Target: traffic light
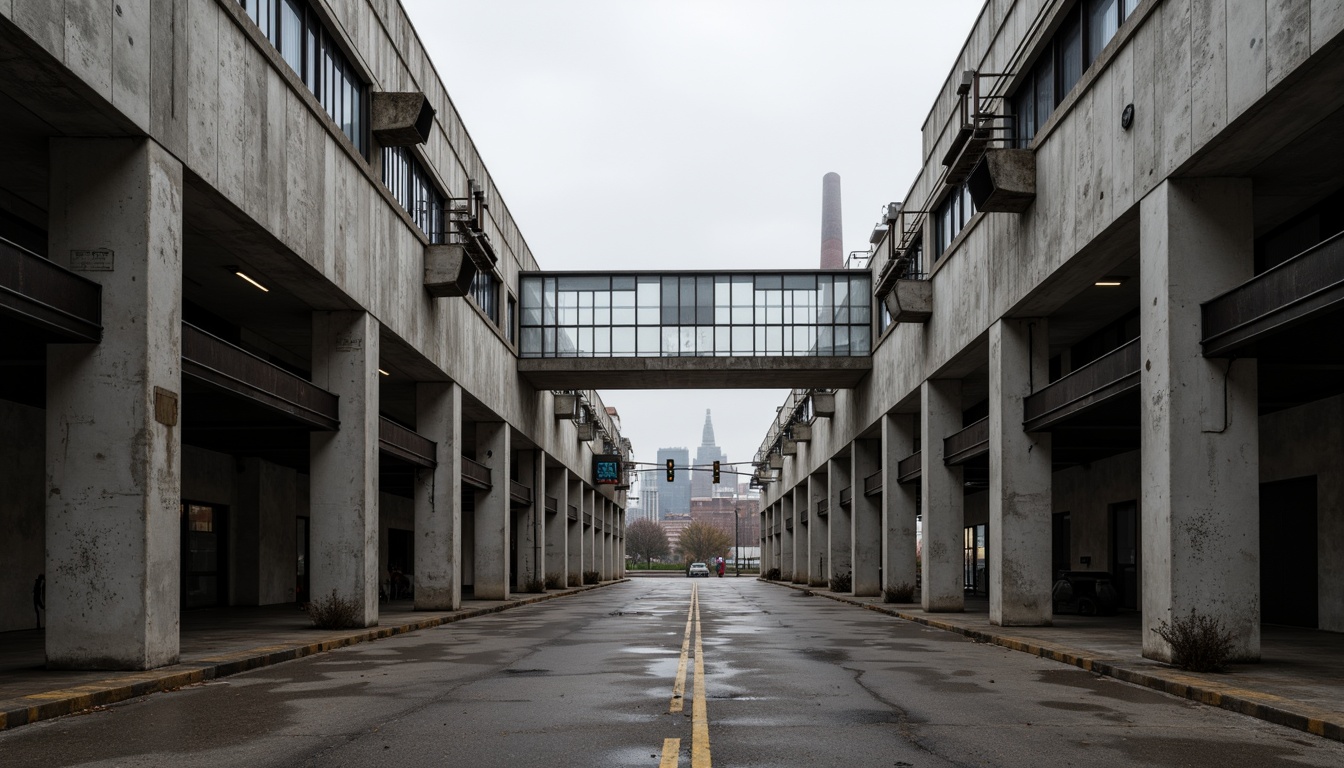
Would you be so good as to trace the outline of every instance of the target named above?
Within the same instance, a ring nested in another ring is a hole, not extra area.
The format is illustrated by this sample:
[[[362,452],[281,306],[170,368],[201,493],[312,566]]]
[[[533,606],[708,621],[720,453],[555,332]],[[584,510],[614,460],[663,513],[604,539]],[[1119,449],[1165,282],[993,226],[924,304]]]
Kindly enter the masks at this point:
[[[668,482],[674,482],[675,476],[675,464],[673,459],[667,459],[666,462],[667,474],[666,478]]]
[[[720,484],[720,461],[716,460],[713,462],[712,477],[712,484]]]

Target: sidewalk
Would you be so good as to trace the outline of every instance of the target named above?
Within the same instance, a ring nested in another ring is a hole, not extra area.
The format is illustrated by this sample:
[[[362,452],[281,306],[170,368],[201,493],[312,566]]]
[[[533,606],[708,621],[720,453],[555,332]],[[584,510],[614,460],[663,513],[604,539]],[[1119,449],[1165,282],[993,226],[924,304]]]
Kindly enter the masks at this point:
[[[967,601],[968,613],[927,613],[914,605],[885,604],[882,597],[857,597],[832,593],[822,588],[809,588],[816,595],[967,636],[975,641],[991,643],[1075,666],[1110,677],[1344,742],[1344,633],[1262,625],[1262,659],[1260,663],[1235,665],[1222,674],[1190,673],[1142,657],[1139,613],[1126,613],[1112,617],[1056,616],[1051,627],[999,627],[989,623],[987,600]],[[780,584],[801,591],[802,585]]]
[[[0,633],[0,730],[107,705],[151,693],[165,691],[362,642],[420,630],[619,583],[623,580],[538,594],[522,594],[504,601],[467,600],[459,611],[415,612],[409,600],[381,604],[379,627],[334,631],[313,629],[305,613],[292,604],[258,607],[237,607],[185,612],[181,616],[180,663],[143,672],[57,671],[45,669],[44,632],[34,630]]]

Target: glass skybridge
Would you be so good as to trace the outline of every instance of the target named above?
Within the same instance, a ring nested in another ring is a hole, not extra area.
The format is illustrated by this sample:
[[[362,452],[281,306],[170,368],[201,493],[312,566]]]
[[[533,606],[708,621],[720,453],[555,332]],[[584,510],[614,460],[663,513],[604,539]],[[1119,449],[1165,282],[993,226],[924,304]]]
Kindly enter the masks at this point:
[[[833,386],[836,373],[850,385],[869,369],[874,317],[871,272],[854,270],[828,271],[615,273],[524,273],[520,278],[520,371],[539,387],[568,389],[551,374],[572,373],[567,382],[585,381],[584,387],[793,386],[822,377],[828,382],[811,386]]]

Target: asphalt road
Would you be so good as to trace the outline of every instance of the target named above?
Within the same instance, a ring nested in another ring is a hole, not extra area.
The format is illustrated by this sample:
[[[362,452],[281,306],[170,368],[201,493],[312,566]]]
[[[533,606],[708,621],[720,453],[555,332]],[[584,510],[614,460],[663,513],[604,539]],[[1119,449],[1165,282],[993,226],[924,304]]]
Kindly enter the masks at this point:
[[[641,580],[337,651],[80,715],[0,732],[0,766],[431,766],[778,766],[1218,766],[1343,766],[1343,745],[858,608],[746,578]]]

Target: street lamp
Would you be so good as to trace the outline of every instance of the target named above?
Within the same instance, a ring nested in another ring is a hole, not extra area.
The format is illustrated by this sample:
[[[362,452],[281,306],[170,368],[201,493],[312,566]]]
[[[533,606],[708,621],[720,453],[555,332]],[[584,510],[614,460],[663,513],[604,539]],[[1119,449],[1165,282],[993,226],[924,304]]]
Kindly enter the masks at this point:
[[[740,577],[741,558],[741,554],[738,537],[739,519],[739,508],[735,503],[734,512],[734,533],[735,577]]]

